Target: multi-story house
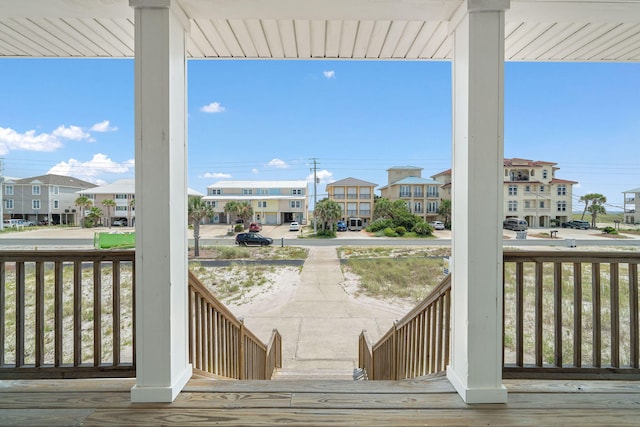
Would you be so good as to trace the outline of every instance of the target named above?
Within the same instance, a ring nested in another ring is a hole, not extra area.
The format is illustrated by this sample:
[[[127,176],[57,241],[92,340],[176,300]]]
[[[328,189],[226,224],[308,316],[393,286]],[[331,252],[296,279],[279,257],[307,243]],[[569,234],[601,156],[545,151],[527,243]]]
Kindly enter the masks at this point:
[[[569,219],[572,211],[572,186],[578,182],[556,178],[556,163],[543,161],[534,161],[526,159],[504,159],[504,214],[503,219],[515,217],[525,219],[531,227],[548,227],[559,224]],[[450,190],[451,182],[451,170],[446,170],[431,177],[443,182]],[[448,199],[452,198],[449,190]]]
[[[76,192],[81,190],[95,187],[95,184],[67,176],[48,174],[22,179],[6,179],[3,183],[3,214],[4,218],[29,220],[38,223],[61,224],[74,224],[76,216],[76,205],[75,207]]]
[[[377,184],[349,177],[329,184],[326,187],[329,199],[336,202],[342,207],[342,220],[347,220],[347,218],[361,218],[364,226],[368,225],[372,219],[374,203],[374,190]]]
[[[93,206],[99,207],[103,213],[103,225],[112,224],[115,220],[126,221],[126,225],[135,226],[135,179],[120,179],[112,183],[77,192],[76,196],[84,196],[90,199]],[[202,194],[188,187],[188,197],[202,197]],[[112,200],[116,204],[112,207],[108,207],[103,204],[107,200]]]
[[[640,208],[640,187],[635,189],[626,191],[623,192],[624,200],[624,222],[627,224],[636,224],[635,220],[637,213]]]
[[[431,221],[437,219],[440,202],[440,189],[443,183],[430,179],[422,178],[422,168],[410,166],[399,166],[387,169],[388,177],[388,184],[380,188],[381,197],[394,201],[397,200],[404,200],[411,212],[427,221]]]
[[[232,222],[236,219],[224,212],[224,207],[229,201],[243,202],[249,202],[253,209],[253,221],[274,225],[296,221],[303,224],[307,222],[305,213],[308,209],[308,201],[307,180],[288,180],[286,181],[220,181],[207,188],[207,195],[202,198],[214,209],[214,216],[210,219],[214,223],[227,223]]]

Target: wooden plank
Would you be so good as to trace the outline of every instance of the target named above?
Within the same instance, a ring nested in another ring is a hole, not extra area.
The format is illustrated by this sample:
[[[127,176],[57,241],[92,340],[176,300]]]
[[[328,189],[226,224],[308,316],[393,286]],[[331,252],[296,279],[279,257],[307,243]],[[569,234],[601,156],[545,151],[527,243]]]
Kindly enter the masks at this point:
[[[519,366],[523,366],[524,362],[524,265],[521,261],[516,264],[516,278],[515,276],[516,284],[515,288],[516,300],[516,327],[515,325],[516,333],[516,364]]]
[[[15,365],[17,367],[24,365],[25,337],[25,262],[16,262],[15,266],[16,272],[16,298],[15,302],[16,322],[16,327]]]
[[[543,366],[543,291],[543,280],[544,276],[543,267],[543,263],[537,261],[535,264],[535,362],[536,366]]]
[[[619,353],[620,349],[620,313],[619,306],[620,302],[619,293],[619,264],[615,263],[610,263],[610,295],[611,329],[611,366],[618,368],[620,365],[620,357]]]
[[[64,266],[62,261],[55,261],[54,274],[55,275],[54,282],[54,334],[54,366],[61,366],[63,362],[63,338],[64,340],[63,325],[64,314],[63,306],[64,302],[63,271]]]
[[[68,408],[60,409],[38,409],[33,408],[29,409],[7,409],[0,411],[0,425],[5,426],[45,426],[49,427],[64,426],[81,426],[88,416],[95,411],[92,409],[72,409]]]
[[[37,262],[35,266],[35,271],[36,275],[35,280],[35,356],[35,366],[38,367],[44,363],[44,356],[45,352],[44,345],[44,327],[45,305],[45,293],[44,289],[45,285],[44,262]]]
[[[592,364],[596,367],[601,367],[601,357],[602,353],[601,338],[602,325],[601,318],[601,291],[600,268],[600,264],[596,263],[592,263],[592,309],[593,317],[592,324],[593,322],[592,331]]]
[[[573,266],[574,281],[573,279],[574,295],[574,314],[573,318],[574,322],[573,327],[573,350],[574,354],[573,359],[573,366],[580,367],[582,363],[582,263],[574,263]]]
[[[6,267],[5,262],[0,262],[0,307],[2,311],[0,314],[0,343],[5,343],[6,335],[5,330],[6,324],[5,317],[6,313],[5,308],[7,303],[6,296]],[[5,365],[5,346],[0,344],[0,366]]]
[[[82,362],[82,347],[81,349],[82,341],[82,263],[79,261],[74,261],[73,280],[73,305],[74,309],[73,328],[73,360],[74,366],[80,366]]]
[[[639,317],[638,284],[638,264],[629,264],[629,276],[630,326],[630,366],[634,368],[640,368],[640,363],[639,357],[640,349]]]
[[[553,282],[554,296],[553,300],[554,318],[554,328],[553,332],[554,340],[554,362],[555,366],[561,367],[563,362],[562,333],[562,263],[558,262],[554,262],[554,273]]]
[[[112,280],[112,362],[116,366],[120,365],[121,359],[121,274],[121,266],[120,261],[114,261],[111,266]]]
[[[101,364],[102,354],[102,297],[101,299],[102,291],[102,277],[101,268],[102,264],[98,261],[94,261],[93,266],[93,362],[94,366],[98,366]]]

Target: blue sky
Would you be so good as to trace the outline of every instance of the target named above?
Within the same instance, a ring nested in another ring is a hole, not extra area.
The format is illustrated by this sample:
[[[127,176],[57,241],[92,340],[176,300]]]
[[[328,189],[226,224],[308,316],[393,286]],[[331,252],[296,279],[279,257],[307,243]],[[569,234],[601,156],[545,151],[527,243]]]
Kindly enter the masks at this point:
[[[389,61],[189,61],[189,186],[205,194],[207,186],[221,180],[308,180],[315,157],[320,181],[317,198],[322,198],[326,183],[351,176],[385,186],[389,167],[407,165],[422,167],[425,178],[451,167],[451,67],[449,62]],[[69,175],[100,184],[134,176],[133,60],[1,59],[0,150],[5,176],[20,178],[49,173]],[[557,162],[557,177],[580,182],[574,189],[574,197],[593,192],[607,195],[610,210],[620,210],[623,191],[640,187],[640,64],[524,63],[507,63],[505,67],[505,156]],[[583,207],[574,202],[574,211]]]

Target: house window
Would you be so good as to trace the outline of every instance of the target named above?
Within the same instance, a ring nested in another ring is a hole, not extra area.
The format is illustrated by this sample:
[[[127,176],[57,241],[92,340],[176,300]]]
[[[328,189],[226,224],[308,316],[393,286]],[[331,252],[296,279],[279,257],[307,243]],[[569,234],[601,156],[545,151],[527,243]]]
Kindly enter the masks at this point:
[[[59,209],[59,200],[53,200],[53,209]]]
[[[410,186],[400,186],[400,197],[410,197],[411,195]]]
[[[543,201],[539,201],[539,208],[544,208],[545,206],[545,202]]]
[[[292,190],[291,194],[294,195],[303,195],[303,190],[299,188],[297,189],[292,189]]]
[[[222,195],[222,190],[220,189],[208,189],[209,194],[207,195]]]
[[[10,195],[14,195],[14,189],[13,185],[5,185],[5,195],[9,196]]]
[[[32,209],[37,210],[41,208],[41,205],[40,200],[32,200]]]
[[[266,208],[267,206],[267,201],[258,201],[258,208]]]
[[[269,193],[268,189],[258,189],[257,194],[260,195],[268,195]]]
[[[561,212],[565,212],[567,208],[567,203],[564,201],[561,201],[557,202],[557,210]]]
[[[414,205],[414,213],[422,213],[422,203],[420,202],[415,202]]]
[[[543,179],[546,179],[547,177],[547,170],[545,169],[543,169],[542,174]]]
[[[517,195],[517,185],[509,185],[508,190],[508,195],[513,196]]]
[[[126,212],[127,210],[127,206],[116,206],[115,209],[116,212]]]
[[[434,201],[432,201],[427,203],[427,211],[430,213],[436,213],[438,210],[438,203]]]
[[[545,187],[544,185],[540,185],[540,191],[541,193],[545,192]]]
[[[567,193],[566,185],[559,185],[557,188],[557,194],[560,196],[566,195]]]
[[[32,195],[40,195],[41,193],[41,189],[40,185],[33,185],[32,188]]]
[[[116,194],[115,197],[116,200],[125,200],[127,199],[127,195],[125,194]]]
[[[13,199],[9,199],[5,200],[5,209],[12,210],[10,209],[14,209],[14,203]]]
[[[529,193],[530,191],[530,187],[531,186],[527,185],[525,187],[525,192]]]
[[[428,189],[428,197],[438,197],[438,187],[436,186],[429,186]]]
[[[414,189],[414,197],[423,197],[423,188],[419,186],[415,186]]]
[[[525,201],[525,205],[524,207],[525,209],[529,209],[530,207],[530,201]]]
[[[206,205],[213,208],[217,208],[218,206],[218,201],[206,201]]]
[[[343,199],[345,198],[344,187],[334,188],[334,198],[337,199]]]
[[[243,189],[242,192],[243,190],[243,195],[252,195],[253,193],[253,189]]]
[[[52,189],[52,194],[55,195],[59,195],[59,186],[53,186]]]
[[[511,212],[516,212],[518,209],[518,202],[516,201],[509,201],[508,204],[508,211]]]
[[[301,208],[301,201],[297,200],[293,200],[295,201],[290,201],[290,208]]]

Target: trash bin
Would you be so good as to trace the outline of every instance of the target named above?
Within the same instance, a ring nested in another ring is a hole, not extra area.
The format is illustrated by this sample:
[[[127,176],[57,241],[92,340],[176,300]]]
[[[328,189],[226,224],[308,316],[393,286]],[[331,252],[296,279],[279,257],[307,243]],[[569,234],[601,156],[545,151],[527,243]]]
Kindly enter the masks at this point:
[[[527,233],[526,231],[517,231],[516,234],[516,239],[526,239]]]
[[[574,239],[567,239],[567,243],[568,247],[572,248],[576,247],[576,240]]]

